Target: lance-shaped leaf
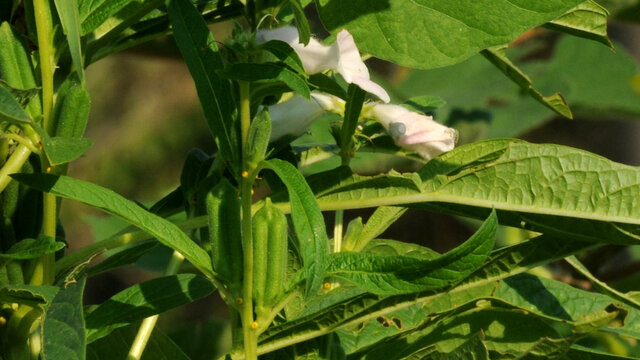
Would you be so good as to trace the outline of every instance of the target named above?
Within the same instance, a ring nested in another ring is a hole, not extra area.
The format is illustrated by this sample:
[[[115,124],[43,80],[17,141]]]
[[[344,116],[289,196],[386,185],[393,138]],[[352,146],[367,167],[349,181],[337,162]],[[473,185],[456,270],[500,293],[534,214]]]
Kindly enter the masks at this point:
[[[115,329],[141,320],[149,316],[161,313],[167,310],[187,304],[212,293],[215,288],[212,282],[201,276],[193,274],[181,274],[154,279],[140,283],[126,289],[115,295],[92,311],[86,318],[87,338],[89,343],[107,335]]]
[[[418,68],[435,68],[457,63],[486,48],[510,42],[527,30],[557,18],[585,0],[550,0],[542,2],[522,1],[465,0],[452,2],[448,1],[443,2],[424,0],[411,1],[399,0],[353,0],[348,2],[328,0],[315,0],[324,25],[330,32],[336,33],[344,27],[353,35],[361,51],[401,65]]]
[[[577,36],[593,40],[601,43],[613,49],[613,45],[607,35],[607,18],[609,14],[606,8],[591,0],[588,0],[578,5],[561,16],[544,25],[551,29],[568,33]]]
[[[389,295],[400,294],[443,288],[466,277],[479,267],[489,255],[493,247],[495,233],[497,226],[497,217],[493,211],[489,217],[472,237],[463,244],[447,253],[432,259],[427,260],[404,256],[389,256],[360,253],[345,252],[332,254],[327,264],[327,275],[343,278],[372,293]]]
[[[299,318],[282,325],[270,328],[261,336],[260,353],[272,351],[341,329],[357,327],[357,333],[366,333],[368,324],[361,328],[363,323],[382,317],[391,318],[399,312],[406,311],[400,314],[404,330],[418,327],[424,319],[424,313],[435,314],[449,311],[468,302],[492,296],[495,290],[497,281],[546,263],[560,259],[593,246],[592,244],[572,241],[560,241],[556,239],[544,236],[507,248],[496,250],[485,264],[458,286],[445,292],[427,291],[413,294],[389,296],[381,296],[359,291],[331,292],[315,302],[309,304],[309,312],[303,312]],[[371,343],[387,336],[393,335],[396,331],[384,333],[378,327],[371,332]],[[367,341],[357,340],[360,346],[367,345]]]
[[[529,77],[524,73],[507,58],[505,52],[506,46],[501,46],[483,50],[481,54],[499,69],[508,77],[517,84],[532,97],[539,102],[560,115],[569,118],[573,117],[570,109],[563,97],[558,92],[550,96],[545,96],[533,87],[532,83]]]
[[[236,165],[239,157],[237,140],[233,123],[236,111],[230,82],[216,74],[224,68],[223,60],[212,34],[202,16],[189,0],[170,0],[167,8],[175,39],[194,80],[200,101],[210,129],[216,141],[220,153],[226,161],[231,161],[232,166]]]
[[[54,0],[55,4],[62,26],[64,33],[66,36],[70,54],[76,71],[81,82],[84,82],[84,73],[83,56],[81,46],[80,35],[81,27],[77,0]]]
[[[328,252],[328,240],[323,217],[316,203],[315,198],[304,178],[293,165],[282,160],[272,159],[262,163],[264,167],[273,170],[287,187],[291,209],[291,216],[295,232],[298,239],[306,281],[306,296],[310,297],[316,294],[322,285],[324,277],[325,265]]]
[[[323,210],[358,208],[404,204],[446,213],[481,218],[485,218],[492,208],[496,209],[500,223],[577,240],[626,244],[636,244],[640,235],[640,168],[619,164],[588,152],[563,146],[531,144],[522,141],[501,139],[481,142],[462,146],[432,160],[418,172],[419,178],[394,174],[372,177],[352,176],[337,180],[337,185],[323,189],[318,195],[318,203]]]
[[[86,278],[83,278],[77,282],[69,285],[59,291],[46,311],[42,325],[42,340],[43,344],[42,355],[43,359],[48,360],[81,360],[85,359],[86,345],[82,299]]]
[[[135,203],[110,190],[94,184],[64,176],[57,176],[49,174],[17,174],[12,177],[20,182],[42,191],[51,193],[57,196],[82,202],[117,216],[154,236],[162,243],[181,253],[190,262],[206,275],[212,275],[212,266],[208,254],[194,243],[187,235],[171,222],[145,210]]]
[[[16,243],[5,253],[0,253],[0,266],[5,262],[12,260],[19,260],[34,259],[46,254],[51,254],[65,247],[64,242],[56,242],[54,238],[42,235],[38,239],[28,238],[24,239]]]

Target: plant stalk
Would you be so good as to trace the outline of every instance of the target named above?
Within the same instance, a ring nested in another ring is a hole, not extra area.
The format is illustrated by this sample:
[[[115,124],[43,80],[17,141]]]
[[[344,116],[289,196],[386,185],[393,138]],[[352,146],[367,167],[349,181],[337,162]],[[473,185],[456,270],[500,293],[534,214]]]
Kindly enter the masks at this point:
[[[5,163],[0,170],[0,193],[5,189],[12,180],[10,175],[17,173],[21,171],[22,167],[28,159],[31,152],[28,146],[23,144],[19,144],[15,149],[9,158]]]
[[[255,323],[253,312],[253,303],[252,299],[253,291],[253,249],[252,226],[252,189],[255,176],[254,172],[248,160],[248,146],[247,142],[248,138],[251,120],[250,109],[250,92],[249,83],[245,82],[239,82],[240,96],[240,113],[243,162],[241,177],[241,222],[243,253],[243,295],[241,311],[241,316],[243,332],[245,358],[249,360],[257,360],[257,330],[258,324]]]
[[[127,356],[126,360],[139,360],[141,357],[160,315],[154,315],[144,319],[140,327]],[[166,276],[177,274],[180,267],[184,261],[184,256],[177,251],[174,251],[165,272]]]

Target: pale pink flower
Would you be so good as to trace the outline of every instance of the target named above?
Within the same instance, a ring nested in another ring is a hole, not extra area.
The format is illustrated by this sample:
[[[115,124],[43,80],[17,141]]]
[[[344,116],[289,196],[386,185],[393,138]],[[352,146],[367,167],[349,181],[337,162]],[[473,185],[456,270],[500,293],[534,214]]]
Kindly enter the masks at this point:
[[[270,30],[258,30],[257,41],[261,43],[272,40],[280,40],[289,44],[298,55],[306,72],[310,75],[328,70],[335,70],[343,77],[346,82],[355,84],[364,90],[376,96],[386,103],[390,101],[389,95],[381,86],[370,80],[368,69],[361,58],[352,35],[346,30],[341,30],[337,35],[336,41],[327,47],[312,37],[306,46],[300,43],[297,29],[293,27],[283,27]]]

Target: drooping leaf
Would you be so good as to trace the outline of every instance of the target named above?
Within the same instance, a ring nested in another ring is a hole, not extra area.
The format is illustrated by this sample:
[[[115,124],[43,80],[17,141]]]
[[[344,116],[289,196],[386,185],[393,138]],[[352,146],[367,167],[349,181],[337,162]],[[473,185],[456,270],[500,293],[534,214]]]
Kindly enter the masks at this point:
[[[84,360],[86,351],[85,346],[86,343],[82,299],[86,278],[83,278],[77,282],[69,285],[59,291],[46,311],[42,325],[42,356],[43,360]]]
[[[497,217],[493,212],[475,234],[462,245],[451,251],[435,258],[426,260],[405,256],[376,255],[367,253],[355,253],[343,252],[331,254],[327,263],[327,275],[335,276],[347,280],[372,293],[387,295],[401,294],[443,288],[466,277],[479,267],[487,258],[493,247],[495,233],[497,226]]]
[[[613,45],[607,35],[607,18],[609,14],[606,8],[591,0],[588,0],[578,5],[561,16],[544,25],[551,29],[568,33],[577,36],[593,40],[601,43],[613,49]]]
[[[533,87],[532,83],[529,77],[525,74],[508,59],[505,54],[506,47],[500,45],[499,47],[489,48],[482,51],[482,55],[486,58],[499,69],[508,77],[517,84],[525,91],[536,100],[558,114],[571,119],[573,116],[569,107],[563,97],[558,92],[550,96],[545,96]]]
[[[550,21],[562,15],[584,0],[553,0],[541,2],[517,1],[466,0],[453,2],[386,0],[361,0],[345,2],[329,0],[315,0],[324,25],[330,32],[335,33],[345,28],[353,35],[361,51],[401,65],[418,68],[434,68],[457,63],[486,48],[509,43],[526,30]]]
[[[310,29],[308,21],[306,16],[304,12],[304,4],[299,0],[291,0],[290,4],[292,7],[294,15],[296,22],[296,27],[298,31],[299,37],[299,41],[306,46],[309,42],[310,38]]]
[[[296,235],[299,243],[306,280],[306,296],[311,297],[319,290],[323,283],[326,259],[328,254],[328,240],[323,217],[316,203],[315,198],[304,178],[293,165],[282,160],[273,159],[263,162],[264,166],[274,171],[286,186],[288,191],[292,211],[291,215]]]
[[[116,329],[107,336],[87,345],[87,360],[102,360],[125,359],[140,327],[137,323],[126,327]],[[141,360],[190,360],[188,356],[174,343],[172,339],[159,329],[155,327],[146,345],[145,350],[142,354]]]
[[[302,77],[294,72],[285,67],[272,63],[236,63],[225,66],[224,70],[218,71],[221,76],[228,79],[252,82],[281,82],[287,85],[293,91],[301,95],[307,99],[310,99],[310,91],[308,86]]]
[[[62,24],[63,31],[66,36],[70,54],[76,71],[81,82],[84,82],[84,76],[83,53],[82,54],[80,35],[81,27],[77,0],[54,0],[58,15]]]
[[[133,202],[126,199],[112,191],[94,184],[64,176],[57,176],[49,174],[17,174],[13,177],[20,182],[45,192],[49,192],[61,197],[79,201],[117,216],[154,236],[162,243],[181,253],[184,257],[205,274],[212,275],[212,267],[208,254],[194,243],[191,239],[174,224],[160,217],[145,210]]]
[[[105,336],[115,329],[136,322],[153,315],[161,313],[167,310],[187,304],[212,293],[215,288],[212,282],[201,276],[193,274],[182,274],[178,275],[167,276],[139,283],[118,293],[89,313],[86,318],[87,339],[89,343]]]
[[[206,117],[211,131],[216,141],[221,157],[235,166],[239,159],[237,139],[235,135],[236,131],[233,120],[236,113],[230,82],[220,77],[217,72],[225,68],[218,48],[208,27],[201,15],[189,0],[170,0],[167,8],[176,41],[194,80],[202,108]]]

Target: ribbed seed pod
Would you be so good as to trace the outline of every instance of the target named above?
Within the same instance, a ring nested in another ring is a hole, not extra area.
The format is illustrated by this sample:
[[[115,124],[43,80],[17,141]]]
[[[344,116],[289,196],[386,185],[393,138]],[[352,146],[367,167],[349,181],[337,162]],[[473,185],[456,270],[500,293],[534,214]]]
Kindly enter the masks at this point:
[[[267,197],[263,207],[253,216],[253,243],[254,273],[253,294],[256,314],[259,320],[269,313],[281,294],[286,278],[287,254],[287,220],[283,212],[276,208]]]

